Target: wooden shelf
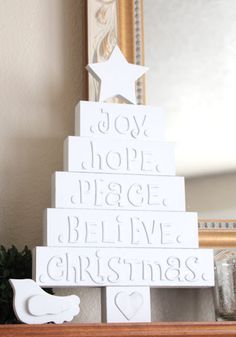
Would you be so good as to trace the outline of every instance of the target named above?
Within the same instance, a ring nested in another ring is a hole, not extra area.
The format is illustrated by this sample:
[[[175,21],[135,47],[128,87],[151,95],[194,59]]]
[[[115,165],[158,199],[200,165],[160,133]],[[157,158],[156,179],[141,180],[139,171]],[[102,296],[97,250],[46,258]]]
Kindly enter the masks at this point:
[[[155,323],[145,324],[141,323],[133,324],[70,324],[56,325],[52,324],[42,325],[0,325],[0,337],[18,337],[22,336],[39,337],[100,337],[145,337],[143,336],[152,337],[210,337],[219,337],[236,336],[236,322],[187,322],[179,323],[181,322],[170,323]]]

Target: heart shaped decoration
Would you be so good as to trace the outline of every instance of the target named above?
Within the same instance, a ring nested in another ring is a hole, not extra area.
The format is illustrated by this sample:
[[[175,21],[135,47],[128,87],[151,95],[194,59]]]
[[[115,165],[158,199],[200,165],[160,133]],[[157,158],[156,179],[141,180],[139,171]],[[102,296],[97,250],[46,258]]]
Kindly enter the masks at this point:
[[[143,296],[138,292],[133,292],[129,294],[125,292],[119,292],[115,297],[115,304],[124,317],[128,320],[131,320],[136,314],[142,306],[143,304]]]

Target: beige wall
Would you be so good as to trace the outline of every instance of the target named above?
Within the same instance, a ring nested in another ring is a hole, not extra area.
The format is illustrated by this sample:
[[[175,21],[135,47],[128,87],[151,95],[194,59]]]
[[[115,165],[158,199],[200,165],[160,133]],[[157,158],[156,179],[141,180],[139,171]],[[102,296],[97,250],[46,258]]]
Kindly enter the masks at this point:
[[[14,243],[19,249],[27,244],[31,248],[42,243],[42,223],[43,211],[46,207],[50,207],[50,197],[51,191],[50,182],[51,174],[56,170],[61,170],[63,159],[62,155],[64,138],[68,135],[72,135],[74,128],[74,107],[79,100],[86,97],[86,74],[84,70],[86,50],[84,6],[82,0],[15,0],[0,0],[0,151],[0,243],[10,247]],[[84,321],[88,320],[95,321],[100,319],[99,300],[100,293],[98,289],[80,291],[82,305],[82,313],[78,318]],[[69,288],[68,292],[74,293],[77,291]],[[65,289],[57,292],[65,294]]]
[[[0,243],[9,246],[14,244],[20,248],[26,244],[31,247],[42,243],[42,223],[43,209],[50,206],[50,178],[53,171],[62,169],[62,146],[64,138],[68,135],[73,134],[74,114],[74,106],[84,95],[86,84],[83,70],[85,61],[84,38],[84,16],[83,1],[71,0],[0,0],[0,151]]]
[[[74,107],[80,99],[86,99],[87,74],[84,69],[86,56],[84,0],[0,0],[0,153],[0,243],[10,247],[13,243],[20,249],[26,244],[31,248],[42,243],[42,226],[43,210],[50,206],[50,199],[51,191],[50,180],[53,172],[62,169],[63,157],[63,142],[66,136],[74,134]],[[57,289],[58,294],[79,293],[82,302],[81,313],[77,319],[81,321],[100,322],[100,289]]]

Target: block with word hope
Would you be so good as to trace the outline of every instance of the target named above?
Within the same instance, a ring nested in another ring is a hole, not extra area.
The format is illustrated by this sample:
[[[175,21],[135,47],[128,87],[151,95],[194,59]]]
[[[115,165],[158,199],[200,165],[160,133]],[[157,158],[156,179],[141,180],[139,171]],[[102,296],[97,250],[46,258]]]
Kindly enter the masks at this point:
[[[76,208],[121,209],[137,209],[148,210],[171,211],[185,211],[184,177],[145,176],[133,175],[124,175],[85,173],[63,172],[55,172],[52,181],[52,207],[61,208]]]
[[[76,107],[75,116],[75,136],[81,136],[106,137],[110,136],[121,139],[127,139],[151,140],[164,141],[165,139],[164,132],[165,128],[164,115],[163,111],[159,108],[155,107],[139,105],[106,103],[80,101]]]
[[[41,286],[55,287],[60,286],[95,286],[99,287],[110,286],[139,286],[162,287],[195,287],[214,286],[213,250],[207,249],[175,249],[131,248],[106,248],[84,247],[71,248],[67,247],[36,247],[34,254],[34,277],[37,283]]]
[[[102,321],[107,323],[124,322],[151,322],[150,292],[150,287],[107,287],[102,289]]]
[[[102,210],[52,209],[47,209],[44,213],[44,245],[51,246],[72,246],[120,247],[138,247],[161,248],[198,248],[198,228],[197,213],[183,212],[127,211]]]
[[[73,137],[69,136],[64,143],[64,171],[85,172],[116,173],[162,175],[175,175],[175,171],[174,148],[173,144],[164,142],[152,142],[132,140],[127,141],[118,139],[109,139],[109,141],[103,138]]]

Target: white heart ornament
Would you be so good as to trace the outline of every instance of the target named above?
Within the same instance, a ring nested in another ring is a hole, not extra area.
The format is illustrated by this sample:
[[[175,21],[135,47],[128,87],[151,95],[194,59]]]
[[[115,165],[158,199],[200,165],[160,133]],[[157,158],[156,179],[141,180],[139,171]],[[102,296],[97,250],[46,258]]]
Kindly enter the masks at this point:
[[[127,320],[131,320],[136,314],[142,306],[143,304],[143,297],[140,293],[136,292],[131,292],[133,293],[129,294],[125,292],[119,292],[115,297],[115,304],[119,310]]]

